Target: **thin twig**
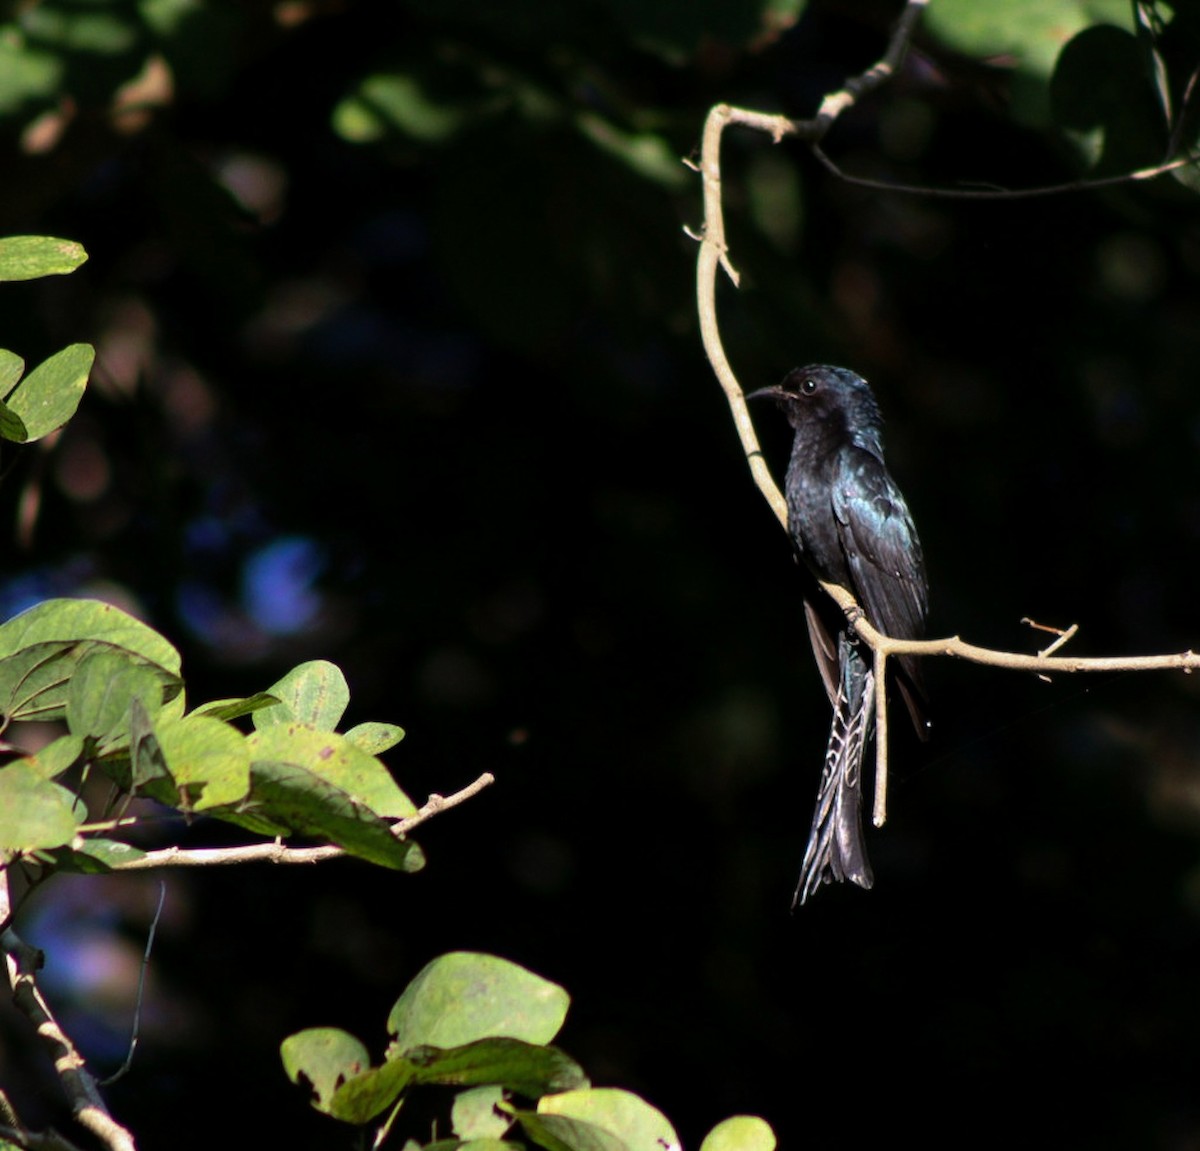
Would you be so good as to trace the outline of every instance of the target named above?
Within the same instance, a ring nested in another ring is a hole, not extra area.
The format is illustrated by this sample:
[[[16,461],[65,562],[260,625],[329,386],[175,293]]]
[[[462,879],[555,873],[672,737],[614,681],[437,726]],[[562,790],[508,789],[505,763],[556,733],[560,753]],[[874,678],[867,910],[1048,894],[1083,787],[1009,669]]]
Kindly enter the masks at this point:
[[[887,745],[888,739],[886,676],[887,651],[877,650],[874,653],[874,663],[876,687],[875,710],[876,745]],[[876,827],[882,827],[886,821],[886,799],[888,779],[888,763],[886,755],[880,758],[877,753],[875,780],[875,791],[872,815],[872,821]]]
[[[129,1072],[140,1035],[140,1020],[145,988],[145,981],[157,927],[160,920],[165,902],[166,886],[161,880],[158,903],[147,934],[147,938],[139,974],[129,1046],[125,1060],[117,1070],[98,1084],[107,1087],[121,1078]]]
[[[1190,154],[1179,156],[1152,166],[1110,176],[1089,178],[1027,188],[1012,189],[1001,187],[975,188],[950,188],[927,185],[916,185],[856,176],[846,172],[817,143],[813,142],[811,148],[814,157],[832,174],[842,181],[853,186],[892,193],[921,196],[936,199],[981,200],[1007,200],[1028,199],[1094,190],[1153,179],[1167,173],[1197,163],[1196,157]]]
[[[186,849],[175,847],[149,852],[136,859],[112,864],[113,871],[130,871],[166,867],[239,865],[254,862],[266,862],[285,865],[312,864],[348,855],[343,848],[333,845],[303,848],[289,847],[276,840],[272,843],[254,844],[228,848]],[[494,775],[485,772],[471,784],[450,796],[431,795],[425,805],[415,814],[392,825],[392,832],[398,839],[441,812],[454,807],[469,799],[494,782]]]

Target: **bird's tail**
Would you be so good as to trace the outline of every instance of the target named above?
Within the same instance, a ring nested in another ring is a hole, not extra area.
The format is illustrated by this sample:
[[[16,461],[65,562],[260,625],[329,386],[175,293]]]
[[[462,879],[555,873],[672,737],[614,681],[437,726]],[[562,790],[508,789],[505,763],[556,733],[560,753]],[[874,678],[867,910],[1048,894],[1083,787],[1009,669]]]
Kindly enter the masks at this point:
[[[824,883],[848,880],[867,889],[873,885],[873,876],[863,840],[862,821],[862,766],[865,746],[873,728],[875,684],[873,667],[861,654],[857,645],[844,633],[839,640],[840,679],[834,705],[834,713],[814,815],[793,905],[802,904]]]

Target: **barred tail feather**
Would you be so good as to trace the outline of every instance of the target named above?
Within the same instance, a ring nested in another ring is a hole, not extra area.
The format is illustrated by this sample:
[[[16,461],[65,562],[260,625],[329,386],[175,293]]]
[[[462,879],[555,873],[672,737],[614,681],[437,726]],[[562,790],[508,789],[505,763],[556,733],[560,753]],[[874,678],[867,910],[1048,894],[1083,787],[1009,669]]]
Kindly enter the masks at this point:
[[[865,746],[873,728],[875,689],[874,671],[853,642],[843,635],[839,641],[840,675],[832,723],[814,815],[793,905],[802,904],[824,883],[848,880],[867,889],[873,885],[873,876],[864,844],[862,826],[862,768]]]

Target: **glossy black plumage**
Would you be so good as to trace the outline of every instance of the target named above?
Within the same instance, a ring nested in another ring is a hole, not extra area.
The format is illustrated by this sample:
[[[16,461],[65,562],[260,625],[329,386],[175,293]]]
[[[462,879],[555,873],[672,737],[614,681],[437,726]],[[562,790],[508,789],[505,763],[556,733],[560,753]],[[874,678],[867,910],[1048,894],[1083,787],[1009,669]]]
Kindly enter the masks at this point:
[[[927,613],[927,586],[920,544],[907,505],[884,465],[879,407],[866,381],[847,369],[815,364],[789,373],[779,385],[752,394],[774,399],[795,431],[785,485],[789,531],[799,557],[814,578],[843,586],[853,594],[869,622],[886,635],[898,638],[921,638]],[[849,880],[865,888],[874,882],[862,838],[862,756],[873,725],[875,685],[870,652],[863,649],[838,607],[814,582],[806,593],[805,606],[812,647],[835,714],[816,808],[794,903],[803,903],[824,882]],[[899,657],[897,680],[919,735],[927,739],[928,725],[923,712],[924,691],[917,659]]]

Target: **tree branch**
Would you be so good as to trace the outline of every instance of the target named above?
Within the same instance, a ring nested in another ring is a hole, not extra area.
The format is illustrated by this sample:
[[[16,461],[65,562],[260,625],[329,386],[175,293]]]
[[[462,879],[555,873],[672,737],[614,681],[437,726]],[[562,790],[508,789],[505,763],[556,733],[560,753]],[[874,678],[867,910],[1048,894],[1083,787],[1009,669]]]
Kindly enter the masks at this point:
[[[815,156],[834,174],[848,182],[885,190],[967,198],[1007,199],[1086,189],[1151,178],[1194,161],[1190,156],[1121,176],[1013,192],[1001,190],[939,190],[892,185],[848,176],[821,150],[820,143],[838,118],[862,97],[887,81],[898,70],[928,0],[908,0],[882,58],[865,72],[847,81],[842,89],[825,97],[815,118],[802,121],[722,104],[712,107],[705,121],[699,163],[693,165],[702,177],[704,221],[702,232],[693,235],[700,245],[697,262],[697,305],[703,347],[726,397],[754,482],[781,524],[787,530],[787,505],[763,457],[740,385],[723,349],[716,312],[717,269],[722,267],[736,287],[740,279],[728,255],[722,205],[720,146],[723,131],[734,124],[766,133],[777,143],[790,135],[809,141]],[[966,642],[959,637],[919,641],[898,640],[881,634],[867,621],[853,596],[843,587],[822,582],[821,587],[842,609],[859,636],[873,651],[877,683],[876,712],[876,790],[872,822],[881,827],[886,819],[887,751],[886,658],[893,655],[941,656],[1046,676],[1053,672],[1074,673],[1179,669],[1188,673],[1200,667],[1200,658],[1194,652],[1145,656],[1084,658],[1053,655],[1075,632],[1071,629],[1039,654],[996,651]]]
[[[30,1021],[49,1052],[76,1121],[112,1151],[137,1151],[132,1134],[112,1118],[84,1061],[51,1012],[36,983],[36,972],[41,964],[41,953],[26,944],[9,928],[0,935],[0,944],[15,1004]],[[10,892],[6,867],[0,874],[0,922],[10,919]],[[56,1147],[71,1146],[57,1136],[35,1136],[25,1132],[26,1146]]]
[[[255,844],[229,848],[189,849],[173,847],[147,853],[137,859],[112,865],[113,871],[131,871],[165,867],[238,865],[253,862],[267,862],[275,864],[312,864],[348,855],[343,848],[333,845],[303,848],[289,847],[277,841],[271,843]],[[425,805],[414,815],[392,825],[392,833],[399,838],[438,814],[465,802],[493,783],[495,777],[486,771],[471,784],[450,796],[431,795]]]

